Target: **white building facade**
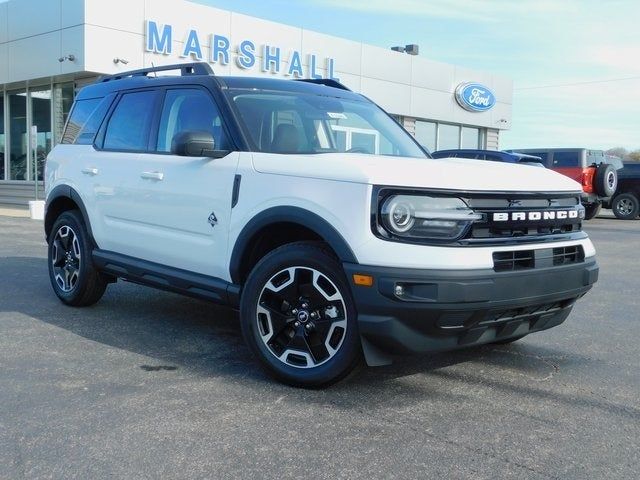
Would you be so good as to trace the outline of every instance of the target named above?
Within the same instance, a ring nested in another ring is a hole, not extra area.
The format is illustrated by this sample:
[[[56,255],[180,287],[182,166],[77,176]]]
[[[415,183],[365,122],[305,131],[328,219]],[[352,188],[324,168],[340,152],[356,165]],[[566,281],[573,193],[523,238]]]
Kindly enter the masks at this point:
[[[217,75],[277,76],[284,78],[332,78],[369,97],[393,115],[430,150],[457,148],[499,149],[499,132],[511,126],[513,85],[511,80],[485,72],[429,60],[420,56],[411,55],[182,0],[10,0],[0,4],[0,204],[23,204],[36,196],[46,155],[60,139],[76,91],[101,75],[157,65],[196,61],[208,61]]]

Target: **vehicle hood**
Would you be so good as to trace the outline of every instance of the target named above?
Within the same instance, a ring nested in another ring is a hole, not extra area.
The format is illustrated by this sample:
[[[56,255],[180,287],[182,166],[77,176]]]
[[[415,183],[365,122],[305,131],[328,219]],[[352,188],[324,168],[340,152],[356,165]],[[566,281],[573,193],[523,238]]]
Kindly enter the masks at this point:
[[[534,166],[458,158],[446,158],[438,159],[397,157],[344,153],[304,155],[283,155],[263,153],[253,153],[253,163],[256,170],[262,173],[390,186],[473,191],[563,191],[580,192],[582,188],[580,184],[565,176],[548,169]]]

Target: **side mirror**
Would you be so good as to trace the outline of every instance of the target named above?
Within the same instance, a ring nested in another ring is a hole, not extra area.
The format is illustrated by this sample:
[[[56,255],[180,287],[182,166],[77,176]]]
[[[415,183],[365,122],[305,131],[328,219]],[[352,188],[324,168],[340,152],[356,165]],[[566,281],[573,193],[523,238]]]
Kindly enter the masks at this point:
[[[194,157],[219,157],[220,152],[215,150],[215,143],[212,133],[205,131],[184,131],[178,133],[173,137],[171,147],[171,153],[175,155]]]

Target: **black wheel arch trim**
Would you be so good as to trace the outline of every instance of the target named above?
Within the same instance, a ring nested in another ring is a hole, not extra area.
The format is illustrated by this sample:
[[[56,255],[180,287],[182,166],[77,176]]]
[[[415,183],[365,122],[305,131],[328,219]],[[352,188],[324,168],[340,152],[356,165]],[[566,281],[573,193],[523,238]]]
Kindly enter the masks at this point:
[[[327,221],[318,215],[308,210],[299,207],[279,206],[264,210],[247,223],[236,240],[230,260],[230,273],[232,280],[235,284],[241,284],[241,269],[243,257],[248,250],[252,238],[262,229],[276,223],[294,223],[313,231],[321,237],[334,251],[342,262],[359,263],[353,251],[338,230]]]
[[[92,231],[87,211],[82,198],[74,188],[68,185],[58,185],[48,194],[45,206],[45,220],[44,224],[45,234],[45,238],[48,239],[52,227],[55,220],[55,218],[48,218],[48,212],[51,205],[58,199],[63,198],[67,198],[74,202],[78,207],[81,213],[90,240],[92,244],[97,246]]]

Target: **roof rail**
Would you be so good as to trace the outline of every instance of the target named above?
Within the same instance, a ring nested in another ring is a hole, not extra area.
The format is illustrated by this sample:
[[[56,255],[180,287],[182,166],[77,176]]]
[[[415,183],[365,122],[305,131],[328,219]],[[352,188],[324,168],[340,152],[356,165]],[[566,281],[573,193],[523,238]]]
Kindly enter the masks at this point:
[[[341,83],[333,79],[328,79],[322,78],[320,79],[295,79],[298,81],[309,83],[324,85],[329,87],[336,88],[348,91],[352,91],[350,89]]]
[[[193,63],[185,63],[169,65],[165,65],[123,72],[118,74],[102,76],[98,80],[98,82],[106,82],[130,77],[141,76],[147,76],[151,73],[166,71],[177,70],[181,70],[181,76],[194,75],[213,75],[214,73],[210,65],[204,62],[195,62]]]

